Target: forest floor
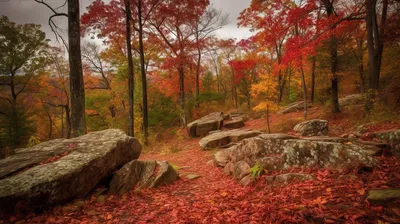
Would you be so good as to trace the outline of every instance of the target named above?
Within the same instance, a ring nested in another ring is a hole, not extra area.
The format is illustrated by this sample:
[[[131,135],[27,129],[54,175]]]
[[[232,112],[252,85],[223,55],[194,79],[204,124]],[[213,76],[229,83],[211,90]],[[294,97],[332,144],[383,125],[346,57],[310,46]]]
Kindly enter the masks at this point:
[[[271,186],[266,183],[265,177],[283,172],[274,172],[261,176],[250,186],[243,187],[230,177],[223,174],[223,170],[207,162],[212,160],[215,150],[209,151],[201,150],[198,143],[200,138],[190,139],[182,131],[180,136],[167,141],[160,141],[144,151],[139,159],[144,160],[166,160],[178,170],[181,178],[173,184],[155,189],[145,189],[138,192],[130,192],[122,196],[105,194],[104,200],[99,200],[95,194],[90,195],[85,199],[76,200],[66,205],[45,210],[41,214],[33,213],[26,215],[18,215],[5,222],[36,223],[400,223],[400,201],[379,205],[371,205],[366,199],[368,190],[392,187],[400,187],[399,160],[385,154],[376,158],[380,161],[381,166],[372,170],[350,170],[343,172],[332,171],[321,169],[306,169],[286,170],[285,172],[311,173],[317,178],[303,182],[294,181],[287,185]],[[358,115],[350,110],[329,118],[330,136],[340,136],[358,125],[359,119],[355,119]],[[277,130],[289,132],[294,125],[302,120],[303,112],[297,112],[278,116],[274,113],[271,117],[271,125],[272,131]],[[371,125],[372,130],[382,130],[400,127],[400,121],[384,121]],[[262,129],[266,127],[265,118],[247,121],[245,128]],[[309,110],[309,118],[323,118],[321,110],[316,107]],[[71,210],[67,208],[80,202],[80,207],[76,210]],[[189,174],[195,174],[200,176],[195,179],[189,179],[185,176]]]

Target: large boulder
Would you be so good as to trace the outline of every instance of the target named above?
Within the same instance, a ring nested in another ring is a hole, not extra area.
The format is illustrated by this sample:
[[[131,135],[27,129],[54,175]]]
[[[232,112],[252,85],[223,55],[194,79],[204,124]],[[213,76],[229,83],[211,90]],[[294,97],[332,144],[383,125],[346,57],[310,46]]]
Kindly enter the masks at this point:
[[[396,130],[390,130],[379,132],[372,133],[369,137],[378,139],[380,141],[386,143],[390,146],[390,150],[392,154],[398,157],[400,157],[400,129]]]
[[[157,187],[161,185],[166,185],[171,183],[177,179],[178,175],[171,165],[164,161],[145,161],[133,160],[125,165],[114,174],[112,179],[110,183],[110,193],[124,194],[133,188],[137,190],[144,188],[152,188]]]
[[[109,176],[117,169],[130,161],[138,158],[141,152],[141,145],[137,139],[128,136],[122,131],[114,129],[104,130],[105,131],[94,132],[76,138],[68,139],[59,139],[42,143],[30,148],[16,150],[16,154],[0,161],[0,165],[2,173],[2,177],[0,181],[0,209],[14,209],[18,204],[18,208],[33,209],[65,202],[79,197],[83,197],[93,189],[100,181]],[[49,155],[56,155],[60,153],[64,156],[55,161],[38,165],[37,161],[48,158]],[[30,155],[35,163],[27,161]],[[11,163],[20,163],[23,165],[17,166]],[[25,164],[36,165],[30,168]]]
[[[327,135],[328,133],[328,121],[326,120],[312,119],[314,120],[308,120],[300,123],[295,126],[293,130],[295,131],[297,135],[304,136],[316,136]]]
[[[350,106],[353,105],[362,104],[364,100],[364,98],[362,94],[355,94],[351,95],[348,95],[344,97],[339,99],[339,105],[342,107]]]
[[[245,174],[241,168],[246,164],[250,167],[254,167],[256,165],[264,170],[275,171],[285,170],[293,168],[324,168],[338,170],[360,167],[364,166],[371,167],[378,165],[377,160],[372,157],[363,150],[360,146],[353,144],[346,144],[328,141],[324,142],[320,141],[313,141],[301,139],[297,139],[293,136],[282,134],[263,134],[256,137],[246,139],[235,145],[227,149],[222,150],[214,154],[214,160],[216,165],[224,167],[229,166],[223,172],[234,175],[236,179],[242,178]]]
[[[210,131],[219,130],[223,125],[223,121],[225,117],[223,113],[221,112],[215,112],[203,117],[188,124],[186,128],[189,136],[192,137],[199,137],[207,135]]]
[[[228,162],[232,162],[234,166],[235,163],[243,160],[248,162],[250,166],[254,166],[257,159],[265,157],[268,155],[276,155],[282,153],[282,149],[281,145],[283,141],[281,140],[292,139],[296,139],[296,137],[290,135],[284,134],[262,134],[258,136],[245,139],[238,144],[226,149],[221,150],[214,154],[214,160],[217,165],[225,167]]]
[[[233,130],[217,132],[209,135],[203,138],[199,141],[200,147],[203,149],[210,149],[219,147],[223,147],[231,143],[240,141],[241,140],[259,135],[262,133],[254,130],[234,129]]]

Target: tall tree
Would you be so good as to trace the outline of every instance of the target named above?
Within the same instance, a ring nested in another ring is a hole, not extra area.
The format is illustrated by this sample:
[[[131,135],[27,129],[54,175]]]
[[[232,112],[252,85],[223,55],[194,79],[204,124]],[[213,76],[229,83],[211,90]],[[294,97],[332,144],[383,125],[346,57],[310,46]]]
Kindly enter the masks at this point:
[[[167,54],[173,63],[179,78],[179,102],[181,109],[181,125],[185,126],[187,122],[187,113],[185,105],[185,70],[191,55],[191,51],[195,44],[195,36],[190,24],[194,24],[194,21],[198,21],[205,11],[209,4],[209,0],[201,0],[197,1],[183,0],[179,1],[175,0],[173,1],[164,1],[149,20],[154,29],[154,37],[159,39],[160,43],[164,43]],[[189,8],[192,10],[187,10]]]
[[[126,34],[126,39],[128,66],[128,103],[129,109],[128,130],[128,135],[130,136],[134,136],[134,73],[132,55],[131,34],[131,15],[130,0],[124,0],[125,4],[125,13],[126,31],[125,36]]]
[[[8,20],[7,16],[1,16],[0,21],[0,89],[8,88],[9,92],[9,97],[2,94],[0,97],[0,101],[6,101],[11,108],[10,112],[0,110],[1,114],[6,115],[10,121],[9,133],[14,147],[19,145],[22,131],[21,126],[20,119],[22,119],[21,108],[19,108],[18,101],[21,94],[26,90],[29,83],[38,70],[43,68],[45,61],[43,56],[45,47],[47,46],[45,39],[45,33],[40,30],[40,25],[30,24],[18,25]]]
[[[80,35],[80,9],[79,0],[66,0],[63,5],[68,4],[68,12],[67,14],[59,12],[43,0],[34,0],[37,2],[44,5],[52,11],[53,15],[49,17],[49,25],[55,33],[56,37],[60,37],[66,45],[64,40],[61,35],[57,32],[56,28],[58,28],[52,19],[56,17],[63,16],[68,17],[68,47],[67,47],[69,54],[70,81],[71,101],[71,122],[72,136],[76,137],[86,133],[85,110],[85,91],[84,86],[82,65]]]

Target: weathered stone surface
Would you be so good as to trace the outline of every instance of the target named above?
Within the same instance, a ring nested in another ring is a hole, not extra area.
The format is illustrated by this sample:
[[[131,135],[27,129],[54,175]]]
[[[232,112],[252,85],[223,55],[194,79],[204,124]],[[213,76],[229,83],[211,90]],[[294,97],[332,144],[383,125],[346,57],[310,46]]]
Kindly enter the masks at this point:
[[[305,109],[304,108],[304,101],[299,101],[301,102],[295,102],[288,105],[283,109],[279,111],[278,110],[278,114],[284,114],[294,112],[301,110]],[[307,106],[308,108],[312,107],[311,103],[308,103]]]
[[[155,177],[154,181],[150,184],[150,188],[152,188],[160,186],[169,184],[173,182],[177,179],[178,179],[178,175],[174,168],[165,161],[157,161],[157,165],[159,166],[159,170],[156,177]]]
[[[65,139],[57,139],[44,142],[29,148],[21,148],[15,150],[15,154],[4,159],[0,159],[0,179],[10,176],[18,172],[30,167],[37,165],[42,162],[54,156],[60,155],[66,152],[69,152],[75,149],[73,141],[69,141]],[[62,148],[59,144],[63,144]],[[53,146],[57,145],[57,147]]]
[[[138,188],[146,187],[150,186],[151,182],[152,182],[151,178],[152,178],[157,165],[157,161],[145,161],[133,160],[125,165],[114,174],[112,179],[110,183],[110,187],[109,192],[112,193],[124,194],[130,190],[135,186],[138,186]]]
[[[227,131],[223,131],[209,135],[203,138],[199,141],[200,147],[203,149],[208,149],[220,147],[227,145],[232,142],[236,142],[241,140],[247,138],[253,137],[261,134],[261,132],[257,131],[249,130],[235,129]]]
[[[272,185],[276,183],[281,184],[287,184],[292,181],[295,180],[301,181],[312,180],[314,179],[314,176],[309,174],[293,173],[285,173],[287,174],[282,174],[274,176],[270,176],[266,178],[267,183]]]
[[[233,170],[232,175],[234,179],[239,180],[243,178],[244,176],[248,175],[250,171],[250,167],[249,164],[244,161],[240,161],[236,163],[235,163],[233,167]]]
[[[64,151],[69,150],[67,148],[75,148],[70,153],[54,162],[36,166],[27,170],[4,179],[0,180],[0,208],[14,208],[16,204],[21,205],[26,208],[32,209],[64,202],[75,198],[82,197],[92,190],[96,186],[99,181],[109,176],[119,167],[130,161],[139,157],[141,150],[141,146],[137,139],[127,136],[124,132],[114,129],[110,129],[102,131],[90,133],[86,135],[71,139],[59,139],[37,145],[31,148],[17,150],[17,154],[5,159],[0,163],[5,164],[10,161],[19,162],[13,157],[23,153],[28,153],[32,155],[36,152],[47,152],[45,153]],[[2,170],[7,168],[2,165]]]
[[[196,174],[189,174],[185,176],[187,179],[192,180],[202,177],[200,175]]]
[[[174,169],[167,162],[149,161],[144,161],[134,160],[124,165],[120,170],[115,173],[110,183],[110,193],[124,194],[134,188],[138,190],[149,187],[150,188],[157,187],[161,185],[165,185],[171,183],[177,179],[178,175]],[[158,172],[156,173],[157,168],[158,166]]]
[[[232,162],[228,162],[224,168],[224,174],[227,175],[232,175],[234,168],[234,163]]]
[[[391,153],[396,156],[399,157],[400,157],[400,129],[396,130],[389,130],[381,132],[375,132],[370,136],[376,138],[382,142],[389,144]]]
[[[242,142],[227,149],[222,150],[214,154],[214,160],[218,166],[224,166],[230,161],[235,162],[247,159],[250,160],[249,166],[254,166],[257,159],[265,157],[268,155],[273,155],[280,154],[282,151],[281,145],[283,140],[296,138],[296,137],[284,134],[262,134],[256,137],[245,139]]]
[[[229,114],[229,118],[232,119],[242,119],[243,122],[245,122],[249,120],[251,118],[248,115],[243,113],[239,111],[235,111],[237,112],[232,112]]]
[[[253,181],[253,180],[250,174],[248,175],[247,175],[240,180],[239,183],[241,186],[246,186],[250,185]]]
[[[236,145],[224,150],[219,151],[214,155],[214,159],[217,165],[222,167],[231,166],[227,164],[234,164],[233,175],[240,176],[235,174],[235,169],[238,163],[244,162],[251,167],[257,165],[261,167],[265,170],[273,171],[284,170],[297,167],[301,168],[312,167],[340,170],[363,166],[372,167],[378,165],[378,161],[366,153],[360,146],[353,144],[346,144],[331,142],[312,141],[301,139],[297,139],[292,136],[281,134],[264,134],[256,137],[245,139]],[[228,172],[231,169],[227,168]]]
[[[222,112],[215,112],[203,117],[188,124],[186,128],[189,136],[192,137],[198,137],[207,135],[210,131],[219,130],[223,125],[223,121],[225,117]]]
[[[314,119],[312,120],[308,120],[300,123],[295,126],[293,130],[298,134],[296,135],[305,136],[314,136],[327,135],[328,131],[328,121],[324,120]]]
[[[388,189],[370,190],[368,193],[368,195],[367,200],[371,203],[375,204],[376,203],[384,203],[388,201],[397,200],[395,199],[400,199],[400,188],[396,188],[394,189]]]
[[[293,167],[322,167],[330,169],[335,169],[339,170],[361,166],[365,166],[372,167],[378,164],[377,160],[366,154],[362,148],[353,144],[346,144],[326,142],[313,142],[305,140],[286,140],[283,145],[283,153],[285,156],[285,161],[283,166],[284,170]]]
[[[344,138],[333,137],[323,136],[313,136],[311,137],[305,137],[301,139],[312,141],[330,142],[341,143],[351,142],[348,140],[350,139]]]
[[[235,119],[225,122],[224,127],[230,129],[235,129],[240,128],[244,126],[244,123],[242,119],[240,118],[235,118]]]
[[[352,106],[350,105],[355,105],[363,103],[364,99],[362,95],[363,94],[354,94],[352,95],[348,95],[344,97],[339,99],[339,104],[341,107]]]

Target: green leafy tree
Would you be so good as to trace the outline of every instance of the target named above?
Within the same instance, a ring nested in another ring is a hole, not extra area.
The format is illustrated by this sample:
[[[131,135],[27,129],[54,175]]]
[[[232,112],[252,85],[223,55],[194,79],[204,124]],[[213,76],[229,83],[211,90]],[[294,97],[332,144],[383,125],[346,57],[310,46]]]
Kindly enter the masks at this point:
[[[1,94],[0,99],[6,106],[0,108],[0,114],[6,117],[8,121],[8,134],[12,147],[19,146],[21,137],[25,135],[27,130],[24,126],[25,112],[23,105],[19,105],[25,93],[30,82],[33,78],[44,66],[45,62],[44,51],[47,45],[44,32],[40,30],[40,25],[32,24],[25,24],[21,25],[10,22],[6,16],[1,16],[0,20],[0,90]]]

